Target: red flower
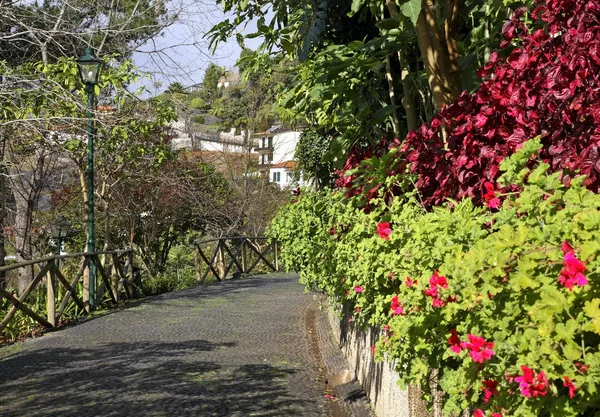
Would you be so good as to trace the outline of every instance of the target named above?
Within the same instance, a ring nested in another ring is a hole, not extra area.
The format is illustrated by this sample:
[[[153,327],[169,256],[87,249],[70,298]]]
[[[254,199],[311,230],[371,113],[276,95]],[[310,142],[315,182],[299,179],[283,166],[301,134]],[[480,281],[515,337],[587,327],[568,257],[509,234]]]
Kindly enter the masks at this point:
[[[536,375],[533,370],[524,365],[520,366],[524,375],[514,378],[515,382],[519,383],[520,387],[519,387],[522,395],[528,398],[532,397],[536,398],[539,396],[544,396],[547,394],[548,382],[544,372],[542,371]]]
[[[486,342],[484,338],[474,335],[470,334],[468,335],[469,341],[463,346],[471,351],[469,353],[474,362],[482,363],[486,360],[490,360],[493,355],[495,354],[493,350],[491,350],[494,346],[494,342]]]
[[[458,354],[462,351],[463,347],[462,347],[460,339],[456,331],[456,329],[451,329],[450,334],[451,332],[451,335],[447,342],[451,345],[450,350],[457,354]]]
[[[390,223],[388,222],[379,222],[377,226],[377,232],[379,236],[380,237],[386,240],[389,240],[389,235],[390,235],[392,231],[390,228]]]
[[[498,384],[498,382],[494,380],[483,380],[483,385],[482,389],[484,392],[484,401],[487,403],[491,397],[492,397],[498,394],[497,388]]]
[[[576,394],[576,391],[577,389],[569,377],[565,376],[564,377],[564,384],[563,382],[564,387],[568,388],[569,394],[569,398],[573,398]]]
[[[376,346],[374,345],[372,345],[370,349],[371,349],[372,356],[373,355],[375,355],[376,350]]]
[[[493,412],[492,415],[492,417],[503,417],[501,413],[497,412]]]
[[[485,201],[486,208],[490,208],[495,209],[499,208],[501,204],[501,200],[496,196],[495,189],[494,185],[492,183],[485,181],[482,188],[485,188],[485,192],[482,195]]]
[[[573,249],[568,242],[562,242],[561,248],[564,253],[563,262],[563,268],[559,277],[558,280],[563,286],[571,291],[575,285],[580,286],[586,285],[589,282],[584,274],[586,268],[584,264],[577,258]]]
[[[424,290],[424,294],[432,298],[433,298],[432,303],[433,307],[441,307],[447,303],[440,298],[441,294],[440,288],[444,289],[448,288],[447,280],[445,276],[440,276],[436,269],[433,274],[430,278],[429,285],[428,289]],[[448,301],[453,301],[453,299],[449,298]]]
[[[485,416],[484,412],[480,409],[478,409],[474,411],[473,416],[474,417],[485,417]]]
[[[399,315],[403,314],[403,308],[399,302],[398,300],[398,296],[394,296],[392,299],[391,305],[391,309],[394,315]]]
[[[411,280],[411,278],[407,276],[405,281],[405,285],[410,288],[411,287],[418,284],[418,281],[416,280]]]

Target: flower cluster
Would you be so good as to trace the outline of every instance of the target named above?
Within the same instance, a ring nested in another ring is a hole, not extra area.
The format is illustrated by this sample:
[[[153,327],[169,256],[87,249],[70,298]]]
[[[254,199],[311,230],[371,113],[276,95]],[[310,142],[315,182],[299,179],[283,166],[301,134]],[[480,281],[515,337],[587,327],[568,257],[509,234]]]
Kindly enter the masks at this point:
[[[577,390],[574,384],[569,377],[565,376],[564,377],[563,376],[564,380],[563,386],[567,388],[568,389],[569,397],[569,398],[573,398],[575,395]]]
[[[532,397],[535,398],[546,395],[548,391],[548,381],[544,372],[542,370],[536,375],[534,371],[525,365],[520,366],[524,375],[518,376],[513,380],[519,384],[519,388],[522,395],[528,398]]]
[[[482,389],[484,392],[484,402],[488,403],[490,399],[494,396],[498,394],[497,385],[498,387],[498,382],[494,380],[484,380]]]
[[[392,298],[391,305],[391,310],[394,316],[395,315],[402,315],[404,311],[404,310],[401,304],[399,302],[398,297],[397,295]]]
[[[429,288],[423,291],[425,294],[433,299],[432,302],[433,307],[441,307],[447,304],[447,302],[456,301],[456,297],[448,297],[445,301],[441,298],[442,294],[441,289],[447,289],[448,285],[447,280],[445,276],[440,276],[437,270],[435,270],[429,281]]]
[[[582,286],[588,283],[586,276],[583,274],[585,271],[585,265],[577,258],[573,249],[569,243],[565,241],[562,245],[561,248],[564,254],[563,260],[564,260],[563,268],[558,279],[558,280],[563,286],[571,291],[575,285]]]
[[[385,240],[389,240],[389,237],[392,232],[389,222],[379,222],[377,226],[377,232],[379,236],[379,237]]]
[[[483,183],[484,192],[482,194],[485,204],[487,208],[495,209],[499,208],[501,204],[501,200],[497,197],[494,185],[488,181]]]
[[[468,350],[473,362],[482,363],[486,360],[490,360],[495,353],[492,349],[494,347],[494,343],[490,341],[488,342],[482,337],[471,334],[468,335],[468,342],[462,342],[457,334],[456,329],[452,329],[450,338],[447,340],[450,345],[450,350],[456,354],[460,353],[463,349]]]

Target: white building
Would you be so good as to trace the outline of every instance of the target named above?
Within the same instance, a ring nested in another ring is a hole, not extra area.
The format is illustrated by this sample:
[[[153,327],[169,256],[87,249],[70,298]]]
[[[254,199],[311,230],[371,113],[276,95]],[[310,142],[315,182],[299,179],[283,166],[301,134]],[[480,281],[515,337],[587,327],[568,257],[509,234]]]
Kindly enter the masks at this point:
[[[306,185],[301,175],[300,178],[294,178],[296,163],[294,159],[295,148],[301,136],[301,132],[286,128],[282,125],[274,125],[266,131],[255,135],[255,140],[256,146],[254,150],[259,156],[259,171],[272,182],[278,184],[281,188]]]
[[[174,149],[192,149],[216,152],[238,152],[243,153],[247,151],[246,140],[246,133],[243,131],[237,134],[236,129],[232,129],[228,132],[216,130],[204,130],[200,129],[188,120],[179,120],[170,124],[173,131],[173,137],[170,143]]]

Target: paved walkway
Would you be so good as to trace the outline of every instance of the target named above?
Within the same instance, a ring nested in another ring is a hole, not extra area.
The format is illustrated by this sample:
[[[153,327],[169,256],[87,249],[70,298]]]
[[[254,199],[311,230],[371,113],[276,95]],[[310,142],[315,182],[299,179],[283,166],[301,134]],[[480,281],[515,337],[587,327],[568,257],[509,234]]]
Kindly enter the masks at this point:
[[[143,416],[147,417],[170,416],[323,416],[340,415],[331,409],[337,405],[324,397],[325,383],[315,352],[312,330],[307,330],[308,319],[315,316],[314,295],[305,295],[295,275],[277,275],[243,279],[176,292],[148,299],[128,308],[19,344],[0,349],[0,417],[23,416]]]

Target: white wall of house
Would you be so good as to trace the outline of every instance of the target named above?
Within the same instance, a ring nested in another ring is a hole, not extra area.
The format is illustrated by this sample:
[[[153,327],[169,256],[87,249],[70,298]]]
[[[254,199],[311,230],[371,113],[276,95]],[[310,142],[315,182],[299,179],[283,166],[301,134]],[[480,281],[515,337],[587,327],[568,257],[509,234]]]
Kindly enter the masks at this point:
[[[290,187],[294,185],[293,174],[291,170],[284,168],[272,168],[269,170],[270,182],[277,184],[282,188]]]
[[[274,150],[272,163],[275,164],[293,160],[296,146],[300,138],[301,132],[293,131],[282,131],[284,132],[275,133],[273,137],[273,146]]]

